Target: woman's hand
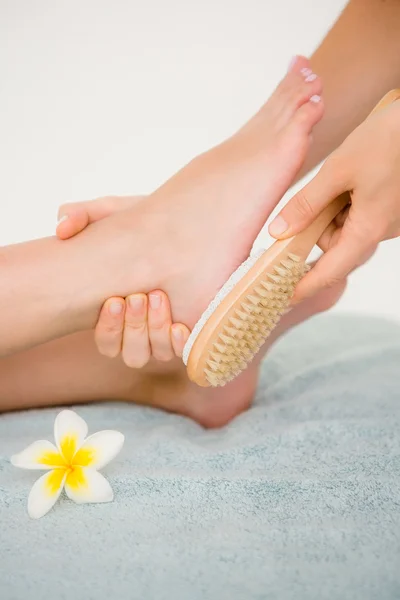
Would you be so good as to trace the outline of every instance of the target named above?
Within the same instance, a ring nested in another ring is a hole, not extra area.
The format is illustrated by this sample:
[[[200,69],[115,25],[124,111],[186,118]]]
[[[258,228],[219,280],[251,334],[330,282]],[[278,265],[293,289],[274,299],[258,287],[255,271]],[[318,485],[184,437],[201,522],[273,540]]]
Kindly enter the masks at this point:
[[[148,294],[132,294],[126,298],[116,297],[109,298],[103,305],[95,330],[95,340],[100,353],[112,358],[121,354],[126,365],[133,368],[141,368],[152,358],[162,361],[168,361],[176,356],[180,358],[190,333],[184,324],[172,324],[171,311],[168,297],[163,291],[155,290]],[[129,197],[107,197],[85,202],[66,204],[60,207],[58,216],[59,220],[56,231],[59,238],[65,240],[77,234],[90,224],[114,213],[131,207],[135,204],[145,200],[145,196],[131,196]]]
[[[109,196],[87,201],[62,204],[58,211],[58,221],[56,233],[59,238],[64,240],[73,237],[85,229],[89,224],[105,218],[117,212],[120,212],[133,206],[145,200],[146,196]]]
[[[396,101],[392,105],[373,114],[349,136],[337,150],[332,153],[313,180],[294,196],[270,225],[269,232],[274,238],[285,239],[300,232],[313,222],[318,214],[336,197],[347,190],[350,194],[352,204],[341,213],[325,232],[318,243],[325,253],[310,272],[297,286],[294,302],[313,295],[319,290],[333,285],[344,278],[373,254],[380,241],[400,236],[400,101]]]

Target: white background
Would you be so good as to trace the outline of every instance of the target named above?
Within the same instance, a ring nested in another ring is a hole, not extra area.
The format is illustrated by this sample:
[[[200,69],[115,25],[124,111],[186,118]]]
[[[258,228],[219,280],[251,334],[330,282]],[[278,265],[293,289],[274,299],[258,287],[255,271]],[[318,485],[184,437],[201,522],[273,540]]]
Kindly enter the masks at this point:
[[[105,195],[149,192],[192,157],[230,134],[262,104],[285,71],[292,56],[297,53],[311,54],[346,3],[341,0],[133,0],[0,0],[0,172],[1,205],[0,244],[53,234],[59,203]],[[379,314],[400,318],[400,285],[398,281],[399,241],[384,243],[375,257],[352,277],[348,291],[336,309]]]

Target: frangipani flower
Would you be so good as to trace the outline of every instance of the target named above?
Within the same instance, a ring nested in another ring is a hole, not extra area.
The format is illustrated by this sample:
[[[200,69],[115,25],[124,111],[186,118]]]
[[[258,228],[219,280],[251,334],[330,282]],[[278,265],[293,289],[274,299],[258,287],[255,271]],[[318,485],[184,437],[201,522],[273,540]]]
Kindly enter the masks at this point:
[[[86,438],[88,431],[87,423],[72,410],[64,410],[56,416],[54,427],[54,434],[56,446],[49,441],[41,440],[33,443],[20,453],[11,457],[11,463],[19,468],[50,471],[38,479],[33,486],[28,498],[28,515],[33,518],[39,518],[46,514],[54,505],[64,488],[68,497],[77,503],[88,503],[109,502],[113,500],[113,492],[109,483],[98,471],[112,460],[120,451],[124,442],[124,435],[117,431],[107,430],[101,431]]]

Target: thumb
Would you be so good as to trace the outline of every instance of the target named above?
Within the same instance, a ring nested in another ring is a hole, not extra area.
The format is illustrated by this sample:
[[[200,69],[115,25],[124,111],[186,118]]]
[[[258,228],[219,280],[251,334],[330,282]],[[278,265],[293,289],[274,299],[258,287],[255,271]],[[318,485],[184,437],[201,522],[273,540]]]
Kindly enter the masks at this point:
[[[269,232],[272,237],[279,239],[284,239],[292,236],[303,230],[315,220],[316,218],[330,202],[346,190],[347,179],[344,179],[342,169],[337,169],[337,162],[330,157],[311,181],[291,198],[287,204],[269,226]]]
[[[88,223],[91,223],[107,217],[116,212],[124,210],[143,200],[145,196],[125,196],[121,197],[115,196],[109,196],[98,198],[93,200],[63,204],[58,211],[58,219],[77,213],[81,211],[87,213]]]
[[[59,220],[57,225],[56,232],[57,236],[61,239],[67,239],[79,233],[91,223],[95,222],[107,217],[116,212],[122,211],[132,206],[138,202],[144,199],[144,196],[131,196],[121,197],[111,196],[88,201],[64,204],[59,208],[58,215]]]
[[[76,235],[85,229],[90,222],[90,216],[86,208],[78,207],[77,208],[71,209],[63,214],[59,214],[59,218],[56,229],[56,234],[59,239],[64,240],[68,239]]]
[[[316,263],[309,273],[297,284],[293,300],[293,304],[312,296],[321,289],[331,288],[344,279],[355,269],[368,260],[374,253],[379,242],[378,238],[368,230],[364,223],[368,223],[369,219],[364,220],[357,215],[352,218],[349,217],[344,225],[336,244],[327,251]]]

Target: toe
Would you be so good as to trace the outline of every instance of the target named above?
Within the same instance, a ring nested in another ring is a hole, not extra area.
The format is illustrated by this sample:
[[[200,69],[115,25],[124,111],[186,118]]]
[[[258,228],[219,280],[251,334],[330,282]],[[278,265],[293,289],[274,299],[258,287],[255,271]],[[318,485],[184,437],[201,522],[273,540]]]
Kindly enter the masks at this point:
[[[312,130],[318,121],[322,118],[324,109],[323,104],[323,99],[319,96],[311,98],[308,102],[300,107],[280,132],[276,139],[280,141],[274,146],[278,149],[280,148],[292,165],[294,164],[297,170],[300,168],[309,149],[312,139]]]
[[[270,109],[273,110],[276,116],[275,122],[279,128],[283,128],[296,113],[296,111],[312,98],[321,96],[322,90],[322,82],[320,77],[313,73],[308,59],[299,56],[273,94],[268,104]]]
[[[295,112],[289,125],[291,127],[296,127],[300,130],[302,134],[310,135],[313,127],[317,124],[316,123],[323,117],[324,107],[322,96],[315,94]]]

